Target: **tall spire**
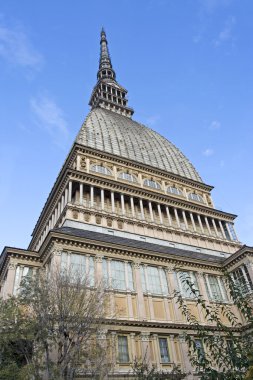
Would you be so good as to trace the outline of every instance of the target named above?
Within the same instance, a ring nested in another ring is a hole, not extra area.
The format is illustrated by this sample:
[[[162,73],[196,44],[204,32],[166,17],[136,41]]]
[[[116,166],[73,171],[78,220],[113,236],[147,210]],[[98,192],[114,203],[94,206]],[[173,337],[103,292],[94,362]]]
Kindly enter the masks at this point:
[[[128,99],[126,98],[127,90],[118,84],[116,80],[116,75],[114,70],[112,66],[111,60],[108,48],[108,44],[105,31],[102,27],[101,33],[100,44],[100,50],[99,69],[97,74],[97,78],[98,82],[94,88],[90,100],[89,105],[93,108],[99,107],[108,109],[110,110],[128,117],[131,117],[134,112],[133,109],[127,106]]]

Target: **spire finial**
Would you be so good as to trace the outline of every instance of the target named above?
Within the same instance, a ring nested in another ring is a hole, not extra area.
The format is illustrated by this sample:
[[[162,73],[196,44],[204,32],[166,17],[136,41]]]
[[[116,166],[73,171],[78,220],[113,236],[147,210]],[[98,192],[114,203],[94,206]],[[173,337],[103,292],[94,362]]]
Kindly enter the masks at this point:
[[[105,31],[103,27],[102,27],[100,35],[100,52],[99,69],[97,75],[98,82],[97,83],[93,90],[89,104],[92,108],[99,107],[108,109],[128,117],[131,117],[133,113],[133,109],[127,106],[127,97],[126,99],[127,90],[125,89],[117,83],[115,71],[113,69],[109,52],[108,48],[108,44]]]

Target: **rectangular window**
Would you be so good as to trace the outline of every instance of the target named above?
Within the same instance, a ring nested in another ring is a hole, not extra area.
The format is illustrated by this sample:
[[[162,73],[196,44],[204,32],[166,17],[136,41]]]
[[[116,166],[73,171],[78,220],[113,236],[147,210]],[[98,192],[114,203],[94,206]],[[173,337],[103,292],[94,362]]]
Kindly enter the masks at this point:
[[[123,290],[127,289],[126,288],[125,269],[124,262],[111,260],[111,269],[112,283],[112,287],[116,289]]]
[[[168,286],[166,276],[164,269],[156,267],[150,266],[146,266],[142,265],[140,266],[141,276],[142,286],[143,292],[146,292],[154,294],[160,294],[167,295],[168,293]]]
[[[94,286],[94,279],[95,275],[94,264],[94,257],[85,255],[72,253],[62,252],[61,257],[61,270],[62,274],[66,274],[71,277],[74,283],[75,279],[79,279],[85,282],[87,285]]]
[[[198,358],[201,360],[205,358],[205,353],[202,341],[200,339],[196,339],[195,342],[198,355]]]
[[[233,272],[232,271],[232,275],[236,285],[237,285],[243,294],[245,294],[249,293],[253,291],[253,285],[247,268],[248,267],[244,264],[237,269]]]
[[[33,272],[33,268],[32,267],[22,266],[18,265],[16,268],[14,284],[13,293],[15,295],[17,295],[20,287],[20,285],[23,279],[26,277],[32,276]]]
[[[183,297],[189,298],[193,298],[197,296],[198,296],[198,285],[195,273],[191,272],[178,272],[178,276],[179,288],[181,293]],[[195,294],[192,290],[193,288],[196,292]]]
[[[125,336],[118,336],[118,359],[120,363],[128,363],[129,361],[128,343],[127,337]]]
[[[205,277],[206,286],[209,298],[213,300],[222,301],[226,301],[227,299],[227,297],[225,287],[222,279],[217,276],[209,275],[206,276],[208,277]]]
[[[106,287],[111,287],[114,289],[123,290],[127,290],[134,291],[134,285],[132,269],[132,265],[129,263],[123,261],[103,259],[102,265],[103,269],[103,276],[104,282]]]
[[[168,347],[167,338],[159,338],[159,345],[160,349],[161,361],[162,363],[166,363],[170,362]]]

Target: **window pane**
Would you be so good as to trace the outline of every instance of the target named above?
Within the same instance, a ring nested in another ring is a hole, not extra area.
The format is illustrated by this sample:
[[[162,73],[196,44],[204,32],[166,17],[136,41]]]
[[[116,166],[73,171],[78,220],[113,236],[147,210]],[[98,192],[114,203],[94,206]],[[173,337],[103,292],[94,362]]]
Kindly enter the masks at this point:
[[[148,265],[147,269],[148,279],[148,291],[152,292],[150,293],[161,294],[162,292],[159,275],[158,270],[158,268],[154,267],[149,267]]]
[[[111,263],[112,284],[112,287],[116,289],[122,290],[126,290],[125,271],[125,263],[123,262],[112,260]]]
[[[167,295],[169,293],[167,281],[166,274],[164,270],[163,269],[159,269],[160,271],[161,280],[162,284],[162,293]]]
[[[129,362],[129,358],[128,347],[127,337],[125,336],[118,336],[118,358],[119,362],[123,363],[125,362]]]
[[[197,295],[192,292],[191,285],[193,286],[195,290],[198,290],[198,286],[196,277],[194,273],[186,272],[178,272],[178,277],[179,283],[180,281],[182,295],[183,297],[192,298],[196,297]],[[189,281],[190,283],[190,284],[188,283]]]
[[[129,263],[127,263],[128,277],[128,289],[132,291],[134,290],[133,276],[132,269],[132,265]]]
[[[162,363],[168,363],[170,361],[168,349],[167,339],[165,338],[159,338],[159,342],[160,350],[161,359]]]
[[[147,290],[145,276],[144,270],[145,270],[143,266],[142,265],[140,266],[141,278],[142,288],[143,292],[147,292]]]
[[[209,274],[208,279],[211,291],[211,297],[216,300],[221,300],[223,299],[220,287],[219,286],[218,280],[216,276],[210,276]]]
[[[90,256],[89,259],[89,276],[90,286],[94,286],[94,276],[95,278],[94,273],[95,275],[94,270],[94,257]]]
[[[102,265],[103,277],[104,285],[105,287],[109,287],[109,277],[108,268],[107,261],[106,259],[102,259]]]

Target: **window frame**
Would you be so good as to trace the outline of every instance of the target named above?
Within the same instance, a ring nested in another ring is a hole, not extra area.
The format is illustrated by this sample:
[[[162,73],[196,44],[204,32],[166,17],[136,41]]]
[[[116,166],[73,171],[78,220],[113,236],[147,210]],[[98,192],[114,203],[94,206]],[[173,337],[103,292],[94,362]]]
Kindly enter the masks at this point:
[[[166,337],[160,336],[162,337],[158,337],[158,341],[160,354],[160,362],[163,364],[167,364],[171,363],[170,353],[168,341],[167,337]],[[167,353],[166,357],[167,355],[168,360],[164,360],[163,358],[162,349],[163,351],[165,347]],[[165,342],[166,344],[166,346],[164,347],[162,347],[161,342]]]
[[[182,196],[184,195],[182,190],[175,186],[168,186],[166,191],[168,194],[179,195],[177,196]],[[171,191],[172,189],[177,190],[175,191]]]
[[[127,261],[123,260],[118,260],[110,259],[106,257],[105,256],[102,260],[102,270],[103,280],[107,289],[112,289],[116,291],[125,292],[135,292],[135,283],[133,269],[132,262]],[[123,274],[124,280],[124,284],[125,282],[124,288],[122,287],[117,286],[117,279],[115,279],[115,274],[117,271],[117,267],[114,267],[119,263],[123,265],[124,275]]]
[[[123,364],[129,363],[130,362],[130,358],[129,347],[128,336],[126,335],[122,335],[122,334],[117,336],[117,359],[118,363]],[[124,338],[121,340],[126,342],[126,349],[127,349],[125,353],[124,352],[120,352],[120,343],[119,338]],[[120,355],[124,355],[126,354],[127,356],[127,360],[124,360],[124,358],[122,358],[122,361]]]
[[[157,190],[161,190],[161,186],[160,183],[154,180],[147,178],[146,177],[143,181],[143,185],[150,188]]]
[[[97,164],[92,164],[90,167],[90,171],[93,172],[104,175],[111,176],[112,176],[112,173],[110,169],[109,169],[105,166]],[[101,170],[97,169],[100,168]]]
[[[193,271],[184,270],[180,271],[177,271],[177,279],[180,292],[183,298],[192,299],[194,299],[198,297],[199,293],[199,286],[196,274],[197,273]],[[191,288],[185,289],[184,288],[184,284],[181,279],[181,277],[184,275],[189,276],[191,281],[195,287],[196,293],[197,294],[192,293],[190,289]],[[180,277],[181,273],[183,275]]]
[[[125,172],[121,172],[119,173],[117,178],[121,180],[127,181],[131,183],[138,183],[138,181],[136,176],[130,173]],[[131,179],[127,178],[124,178],[125,175],[131,177]]]
[[[169,289],[168,280],[166,275],[165,268],[160,267],[156,266],[141,264],[140,267],[141,281],[142,289],[143,293],[147,293],[158,296],[168,296],[169,294]],[[157,291],[157,288],[155,289],[156,285],[157,286],[157,282],[155,285],[155,281],[156,283],[158,278],[159,284],[159,291]],[[156,278],[151,284],[150,280],[152,277],[156,277]],[[157,272],[155,275],[150,272],[156,270]]]

